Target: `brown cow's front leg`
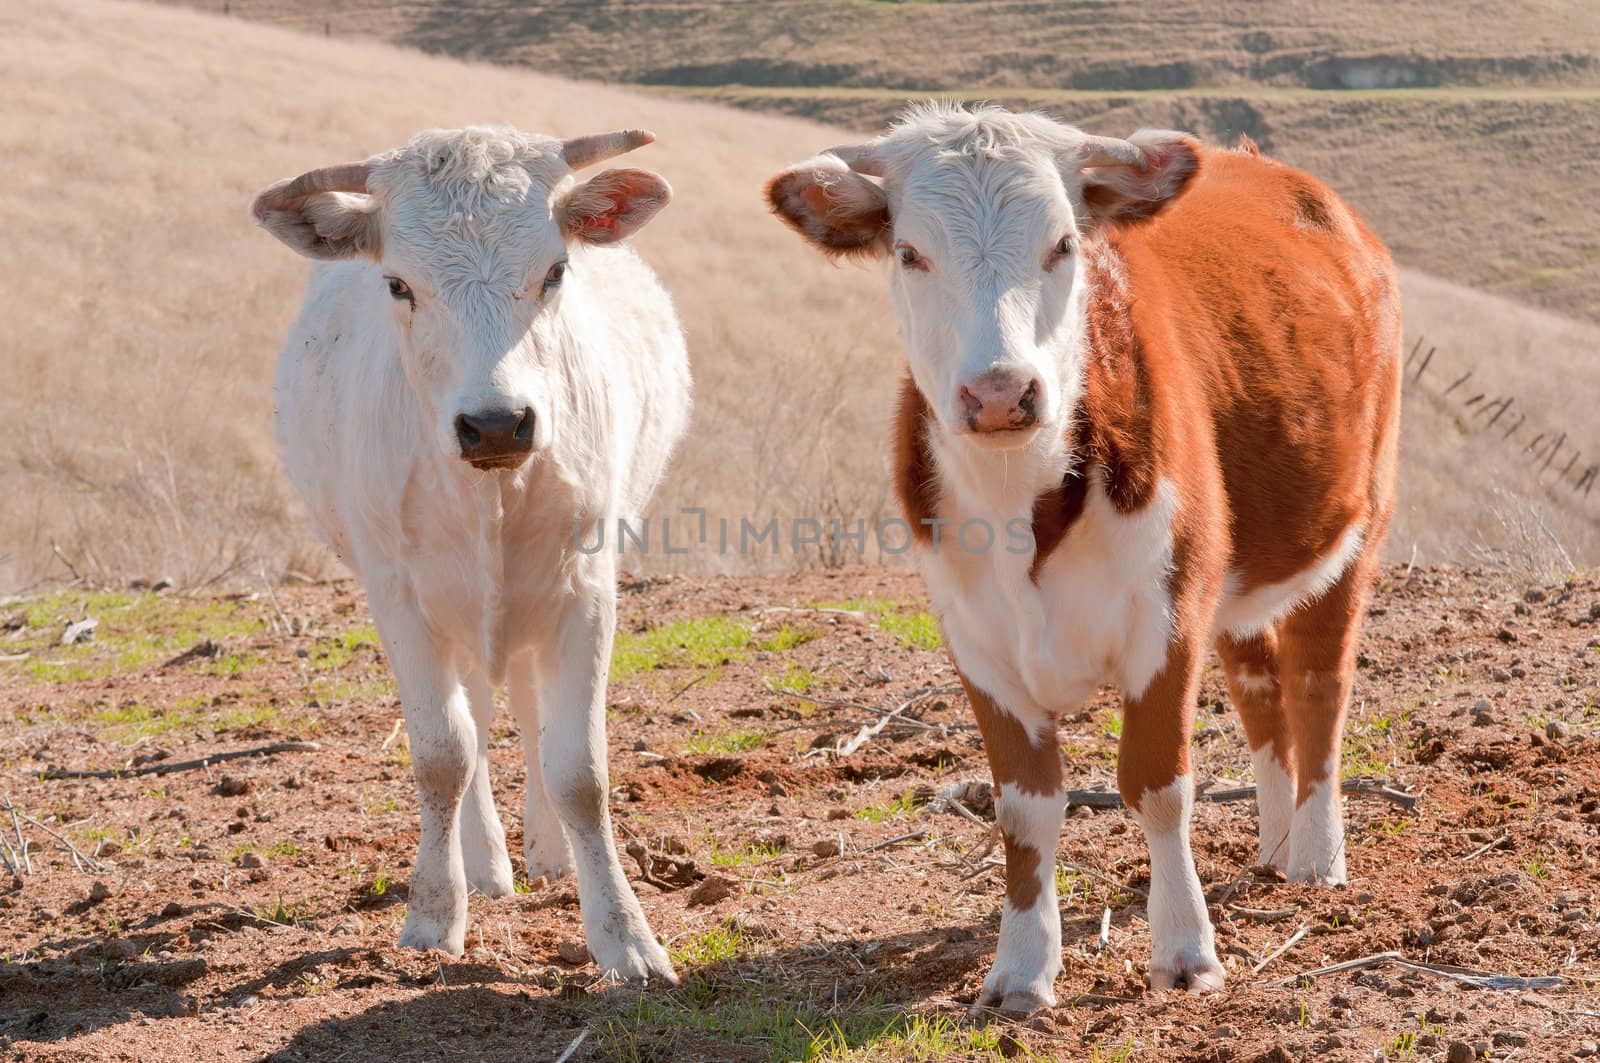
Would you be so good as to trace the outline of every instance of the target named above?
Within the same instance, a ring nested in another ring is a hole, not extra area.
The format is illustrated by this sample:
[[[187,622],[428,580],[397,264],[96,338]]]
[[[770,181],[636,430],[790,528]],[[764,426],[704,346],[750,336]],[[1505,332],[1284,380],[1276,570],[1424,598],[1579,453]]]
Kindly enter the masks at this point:
[[[1141,692],[1126,697],[1118,766],[1119,786],[1125,802],[1146,836],[1151,862],[1151,883],[1146,907],[1153,940],[1149,973],[1151,990],[1162,991],[1184,983],[1192,993],[1220,989],[1226,974],[1217,957],[1204,895],[1193,860],[1189,836],[1194,784],[1189,769],[1189,747],[1201,659],[1194,639],[1181,635],[1172,643],[1164,667]]]
[[[1055,888],[1055,855],[1065,809],[1061,756],[1056,746],[1054,721],[1048,717],[1024,722],[962,676],[963,683],[979,724],[995,785],[996,820],[1002,831],[1006,857],[1006,891],[995,963],[985,980],[978,1004],[1023,1014],[1055,1004],[1053,984],[1061,969],[1061,927]]]

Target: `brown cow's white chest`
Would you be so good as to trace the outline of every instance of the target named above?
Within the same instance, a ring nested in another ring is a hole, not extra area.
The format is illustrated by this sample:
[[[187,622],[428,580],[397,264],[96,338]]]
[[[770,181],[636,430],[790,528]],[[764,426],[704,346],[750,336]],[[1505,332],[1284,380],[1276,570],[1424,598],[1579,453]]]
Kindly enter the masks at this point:
[[[1173,484],[1162,482],[1149,505],[1131,515],[1117,512],[1092,471],[1085,510],[1032,576],[1033,552],[967,551],[957,543],[919,550],[920,565],[956,660],[967,677],[1020,719],[1037,727],[1047,716],[1085,703],[1100,684],[1111,683],[1137,696],[1164,665],[1173,628],[1168,579],[1172,563],[1173,523],[1179,501]],[[974,518],[1006,525],[997,515],[963,511],[959,496],[946,501],[940,513],[954,524]]]

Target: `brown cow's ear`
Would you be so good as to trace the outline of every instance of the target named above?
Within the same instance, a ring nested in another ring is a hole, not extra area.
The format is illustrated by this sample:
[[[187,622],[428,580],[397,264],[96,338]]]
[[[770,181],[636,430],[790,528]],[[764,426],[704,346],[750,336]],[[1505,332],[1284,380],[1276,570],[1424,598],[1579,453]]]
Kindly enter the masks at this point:
[[[361,256],[376,259],[381,251],[381,229],[375,200],[364,194],[372,163],[359,163],[325,168],[272,184],[254,199],[250,212],[254,221],[295,251],[313,259],[341,259]]]
[[[773,213],[830,257],[856,256],[875,257],[887,254],[891,246],[892,225],[887,198],[881,186],[854,171],[835,155],[823,154],[775,176],[766,184],[765,195]]]
[[[636,169],[605,170],[572,190],[557,212],[563,229],[568,238],[591,244],[610,244],[624,239],[636,232],[671,200],[671,187],[658,174]]]
[[[1187,134],[1162,130],[1140,130],[1125,142],[1113,142],[1103,138],[1090,138],[1096,143],[1083,154],[1074,156],[1069,166],[1076,170],[1092,225],[1151,217],[1177,197],[1200,170],[1199,143]],[[1128,158],[1116,157],[1123,153],[1106,150],[1108,142],[1137,150],[1125,152]]]

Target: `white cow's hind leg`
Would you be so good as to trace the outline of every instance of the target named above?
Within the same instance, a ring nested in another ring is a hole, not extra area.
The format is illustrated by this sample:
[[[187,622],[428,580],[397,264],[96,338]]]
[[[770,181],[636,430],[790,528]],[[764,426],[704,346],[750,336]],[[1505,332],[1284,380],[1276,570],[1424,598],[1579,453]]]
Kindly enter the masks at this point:
[[[467,880],[471,886],[489,897],[503,897],[513,893],[513,872],[507,852],[503,827],[494,804],[489,766],[488,744],[494,711],[493,692],[481,668],[468,677],[466,686],[476,733],[476,755],[472,779],[460,805],[459,822],[464,868]]]
[[[677,982],[665,950],[655,938],[625,876],[614,844],[608,804],[609,789],[605,723],[605,689],[615,623],[615,580],[608,564],[603,572],[591,572],[575,598],[568,603],[558,629],[557,644],[539,668],[551,697],[540,708],[539,755],[547,791],[570,837],[575,858],[580,906],[589,950],[602,972],[622,978],[657,978]]]
[[[547,792],[540,757],[540,719],[537,680],[531,655],[521,655],[511,662],[508,674],[508,690],[510,706],[518,722],[525,759],[526,779],[524,806],[524,852],[527,878],[531,881],[542,878],[553,881],[571,874],[574,868],[573,854],[559,815]]]
[[[459,805],[473,775],[477,738],[465,691],[457,679],[449,653],[403,594],[387,596],[369,589],[372,609],[386,652],[394,668],[405,716],[419,798],[421,828],[416,863],[409,889],[407,914],[399,945],[424,950],[439,949],[453,956],[462,953],[467,913],[467,893],[459,832]]]

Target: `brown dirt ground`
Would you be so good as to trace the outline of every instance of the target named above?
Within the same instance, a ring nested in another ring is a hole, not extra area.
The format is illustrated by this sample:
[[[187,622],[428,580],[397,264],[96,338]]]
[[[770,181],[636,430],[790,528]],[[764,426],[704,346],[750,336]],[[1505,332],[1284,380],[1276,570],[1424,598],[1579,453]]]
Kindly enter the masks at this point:
[[[242,598],[61,595],[0,610],[0,793],[103,865],[86,873],[39,827],[24,820],[33,874],[0,877],[0,1043],[15,1059],[553,1059],[587,1029],[571,1059],[962,1059],[1004,1054],[1079,1060],[1443,1059],[1449,1041],[1482,1042],[1493,1057],[1551,1061],[1587,1051],[1600,1028],[1600,690],[1600,581],[1529,584],[1486,572],[1392,567],[1373,605],[1346,747],[1347,773],[1379,775],[1423,797],[1414,815],[1373,797],[1348,801],[1350,886],[1319,892],[1250,873],[1255,817],[1250,803],[1200,804],[1194,830],[1199,872],[1213,898],[1239,884],[1212,912],[1231,983],[1212,999],[1144,992],[1146,846],[1123,811],[1070,810],[1058,854],[1104,878],[1064,871],[1062,1005],[1023,1024],[961,1025],[994,951],[1002,873],[982,852],[987,829],[926,801],[949,783],[988,778],[978,738],[960,693],[938,694],[848,758],[827,751],[877,714],[773,691],[784,684],[832,700],[888,709],[919,688],[954,682],[944,651],[930,646],[921,585],[904,571],[875,569],[738,580],[665,579],[624,584],[620,608],[634,671],[611,684],[611,767],[616,828],[732,883],[729,897],[697,905],[692,890],[634,886],[685,980],[680,989],[603,985],[592,964],[564,962],[582,936],[572,882],[539,883],[505,900],[472,899],[468,955],[457,961],[395,949],[417,821],[397,703],[357,586],[340,582]],[[1566,980],[1565,990],[1494,992],[1387,966],[1283,985],[1296,972],[1391,949],[1415,960]],[[1074,787],[1111,785],[1117,733],[1115,700],[1104,695],[1060,730]],[[1195,755],[1201,778],[1248,780],[1244,739],[1213,668],[1204,687]],[[49,768],[119,767],[309,737],[322,748],[170,774],[95,780],[48,779]],[[505,716],[492,736],[496,791],[520,863],[521,755]],[[101,621],[95,644],[60,649],[59,624],[88,607]],[[1250,972],[1303,924],[1310,933],[1257,974]],[[170,660],[208,638],[208,653]],[[1096,941],[1109,906],[1109,947]]]

